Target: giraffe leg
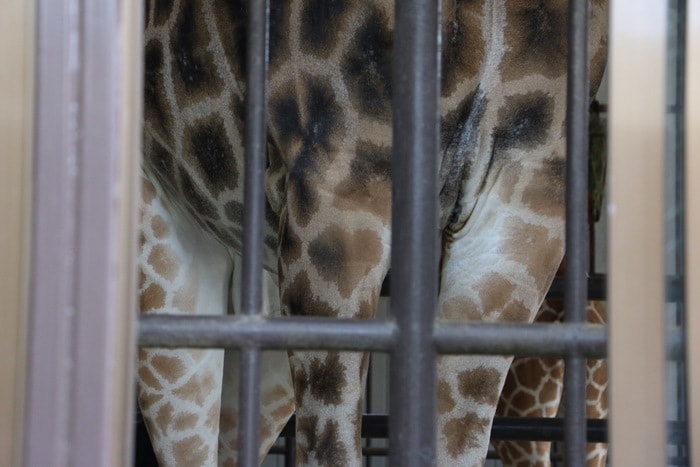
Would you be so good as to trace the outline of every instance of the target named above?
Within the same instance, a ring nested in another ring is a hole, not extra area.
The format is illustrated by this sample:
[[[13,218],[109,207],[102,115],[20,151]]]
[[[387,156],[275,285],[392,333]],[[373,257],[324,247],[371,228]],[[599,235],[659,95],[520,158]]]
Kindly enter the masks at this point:
[[[266,351],[262,353],[260,389],[261,399],[260,452],[261,462],[295,410],[295,405],[293,389],[287,354],[282,351]],[[225,353],[220,426],[219,465],[227,467],[236,465],[238,453],[237,435],[240,380],[240,352],[234,349],[227,349]],[[279,287],[275,276],[265,270],[263,302],[264,313],[275,316],[280,315],[279,294]],[[240,273],[242,265],[240,256],[235,255],[234,277],[232,281],[234,306],[240,309]]]
[[[564,368],[562,359],[546,358],[518,358],[513,361],[501,394],[496,414],[500,416],[543,417],[556,417],[562,393]],[[543,441],[519,441],[501,440],[493,443],[504,466],[530,466],[547,467],[551,465],[550,452],[552,443]],[[559,300],[548,300],[543,303],[535,321],[542,323],[550,323],[562,321],[563,303]]]
[[[342,204],[351,200],[329,194],[333,191],[307,185],[305,195],[314,200],[314,222],[306,223],[304,217],[309,211],[290,206],[282,216],[280,273],[282,313],[295,316],[349,318],[370,318],[374,316],[381,286],[388,264],[388,222],[380,217],[350,212]],[[360,431],[365,381],[369,354],[360,352],[315,351],[290,351],[289,356],[297,403],[296,418],[297,465],[340,466],[359,466],[361,461],[361,446]],[[391,196],[388,183],[383,193],[379,191],[376,196]]]
[[[160,466],[216,466],[223,361],[224,351],[211,350],[143,348],[139,350],[138,369],[138,399]],[[228,301],[231,264],[227,251],[178,214],[160,190],[144,176],[142,181],[141,238],[140,264],[141,278],[139,292],[141,313],[205,314],[225,314]]]
[[[508,162],[505,154],[493,154],[495,164],[484,179],[484,195],[475,201],[471,217],[457,233],[445,236],[439,317],[440,321],[495,321],[529,322],[533,320],[563,256],[563,210],[561,193],[546,192],[560,175],[557,167],[561,167],[557,160],[532,158]],[[505,356],[443,356],[438,361],[438,452],[440,465],[482,465],[489,443],[490,430],[498,399],[512,358]],[[514,191],[512,177],[520,178],[524,191]],[[541,202],[535,206],[528,201],[533,195]],[[544,151],[551,155],[551,146]]]

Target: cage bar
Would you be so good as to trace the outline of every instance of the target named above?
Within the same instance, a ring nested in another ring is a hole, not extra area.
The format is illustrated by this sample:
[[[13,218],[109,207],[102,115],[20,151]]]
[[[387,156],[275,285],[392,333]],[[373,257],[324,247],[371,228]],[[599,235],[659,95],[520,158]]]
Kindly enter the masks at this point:
[[[569,323],[584,323],[586,319],[587,286],[586,279],[589,268],[588,196],[588,123],[589,83],[588,30],[589,0],[570,0],[569,5],[569,58],[567,80],[567,146],[566,169],[566,265],[565,288],[565,320]],[[565,363],[564,401],[565,411],[565,457],[568,467],[582,467],[586,464],[585,409],[586,360],[580,355],[568,354]]]
[[[418,467],[434,465],[436,449],[435,417],[436,355],[432,340],[432,332],[437,306],[438,284],[438,244],[437,156],[439,149],[439,57],[438,53],[439,29],[439,3],[431,0],[396,0],[395,6],[393,90],[392,225],[392,266],[394,286],[391,302],[392,313],[398,327],[396,346],[391,352],[390,372],[392,396],[390,403],[390,463],[397,466]]]
[[[269,4],[267,0],[250,0],[248,4],[247,63],[246,109],[245,132],[245,167],[242,269],[241,314],[250,317],[260,313],[263,302],[263,250],[265,206],[264,179],[266,159],[267,126],[266,111]],[[238,427],[239,466],[256,466],[259,460],[260,408],[260,394],[258,389],[261,378],[261,352],[258,343],[251,341],[240,350],[240,389],[239,412],[240,419]]]

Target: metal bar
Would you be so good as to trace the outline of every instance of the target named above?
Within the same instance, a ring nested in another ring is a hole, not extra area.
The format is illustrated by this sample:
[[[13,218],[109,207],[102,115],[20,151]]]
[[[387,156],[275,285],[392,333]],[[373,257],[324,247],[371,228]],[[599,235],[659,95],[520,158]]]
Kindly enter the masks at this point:
[[[245,169],[242,272],[242,315],[250,317],[258,314],[263,305],[263,229],[265,201],[264,183],[267,131],[266,110],[268,27],[269,4],[267,0],[250,0],[248,4],[247,61],[246,109],[245,132]],[[259,386],[261,375],[261,353],[256,341],[250,341],[240,352],[240,389],[238,439],[239,453],[238,466],[257,466],[259,462],[260,412],[260,399]]]
[[[436,357],[432,340],[432,332],[437,305],[438,235],[437,164],[439,124],[439,2],[432,0],[396,0],[395,5],[393,89],[392,225],[392,266],[395,290],[391,298],[391,308],[399,329],[396,346],[391,355],[390,374],[392,388],[390,442],[391,448],[390,465],[412,467],[435,465],[436,455],[435,415],[436,411],[435,391]]]
[[[611,419],[610,423],[611,461],[612,465],[666,465],[664,333],[665,329],[663,231],[665,95],[664,87],[667,11],[667,2],[660,0],[617,0],[611,3],[610,54],[609,68],[610,87],[608,163],[609,173],[609,272],[610,374],[615,375],[610,382]]]
[[[685,143],[686,147],[685,160],[685,203],[686,279],[685,299],[687,326],[686,334],[687,352],[689,415],[689,432],[691,464],[697,465],[700,461],[700,286],[700,211],[700,167],[700,3],[696,2],[687,2],[686,45],[686,85],[685,102],[686,120]]]
[[[397,326],[391,322],[374,322],[363,320],[345,320],[280,318],[267,320],[250,319],[241,317],[144,315],[140,321],[139,346],[146,347],[236,348],[243,348],[256,340],[261,348],[277,350],[294,349],[316,350],[320,349],[389,351],[395,345]],[[480,323],[460,324],[455,323],[448,326],[437,324],[434,331],[436,351],[443,354],[476,353],[490,355],[500,354],[507,355],[553,357],[576,353],[589,358],[603,358],[607,357],[605,326],[580,324],[553,324]],[[670,333],[666,347],[666,354],[673,358],[680,354],[682,340],[680,334]]]
[[[588,0],[570,0],[569,5],[569,56],[567,80],[567,147],[566,170],[566,266],[565,289],[565,321],[572,323],[585,323],[587,294],[586,279],[589,268],[588,183],[588,120],[589,86],[588,33]],[[574,353],[567,356],[565,363],[564,399],[565,413],[565,460],[569,467],[583,467],[586,463],[585,416],[586,407],[585,392],[585,380],[586,362],[583,357]]]
[[[555,325],[546,324],[488,323],[456,324],[448,325],[436,324],[435,337],[437,350],[442,354],[453,354],[462,353],[492,355],[504,355],[550,357],[561,357],[569,355],[584,355],[591,358],[606,358],[606,327],[598,325],[590,325],[582,323]]]
[[[213,316],[180,316],[154,315],[142,315],[140,322],[140,345],[147,347],[161,346],[176,347],[232,347],[243,348],[257,343],[261,348],[282,350],[287,349],[302,349],[313,350],[328,349],[389,351],[396,342],[397,326],[391,322],[359,320],[342,320],[318,318],[311,319],[285,318],[268,319],[257,317],[231,316],[227,317]]]

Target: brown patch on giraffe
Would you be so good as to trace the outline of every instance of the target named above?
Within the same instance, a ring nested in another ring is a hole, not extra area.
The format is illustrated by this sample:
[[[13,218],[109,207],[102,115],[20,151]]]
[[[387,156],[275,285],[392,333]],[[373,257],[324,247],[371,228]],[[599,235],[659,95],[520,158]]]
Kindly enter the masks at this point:
[[[175,254],[168,245],[160,244],[156,244],[152,249],[147,260],[149,265],[153,268],[158,275],[170,281],[174,280],[178,275],[180,264]]]
[[[165,434],[170,430],[170,426],[173,418],[174,412],[175,411],[173,405],[169,402],[167,402],[163,405],[162,405],[155,415],[154,419],[155,423],[161,430]]]
[[[178,397],[193,402],[202,407],[206,401],[207,394],[215,387],[216,379],[215,375],[210,371],[194,373],[190,379],[174,391],[172,392]],[[216,420],[218,420],[218,407]]]
[[[474,77],[480,69],[484,61],[486,50],[483,34],[483,12],[479,10],[484,6],[476,2],[466,2],[457,0],[444,1],[442,7],[442,27],[441,92],[443,96],[450,96],[457,88],[458,84],[466,78]]]
[[[440,379],[437,384],[437,409],[439,414],[442,415],[451,411],[456,406],[456,402],[452,396],[452,391],[449,382],[444,379]]]
[[[312,293],[310,280],[306,271],[299,272],[290,286],[285,287],[282,299],[282,306],[288,308],[290,316],[312,316],[335,317],[338,312],[325,302],[319,299]]]
[[[549,285],[554,273],[562,258],[564,250],[564,244],[563,239],[556,237],[550,237],[550,232],[546,226],[532,224],[517,218],[505,219],[506,227],[505,229],[509,238],[505,238],[503,242],[503,255],[512,260],[524,265],[533,279],[537,282],[538,289],[544,292]]]
[[[543,162],[543,165],[537,173],[532,181],[524,190],[522,196],[522,202],[530,209],[539,214],[552,217],[564,217],[564,211],[565,181],[565,160],[553,157]]]
[[[207,461],[209,452],[209,447],[205,444],[203,439],[200,436],[194,435],[173,443],[173,455],[181,465],[196,466],[201,465],[205,465]]]
[[[309,387],[309,381],[308,374],[302,366],[298,366],[297,368],[292,370],[292,374],[294,386],[295,400],[297,406],[301,406],[305,395]]]
[[[176,291],[173,297],[172,306],[183,312],[193,313],[196,311],[196,307],[198,296],[198,278],[196,274],[188,274],[186,277],[185,283],[180,289]]]
[[[494,273],[490,273],[483,277],[476,286],[481,303],[481,308],[483,315],[488,315],[495,312],[499,312],[504,309],[511,301],[516,288],[515,284],[506,277],[500,274]]]
[[[333,225],[325,230],[309,244],[308,251],[311,262],[323,279],[337,285],[342,298],[349,298],[361,280],[379,263],[383,250],[383,246],[379,237],[373,230],[359,230],[348,232],[340,227]]]
[[[360,302],[359,309],[358,313],[356,314],[355,318],[364,319],[370,319],[374,317],[376,312],[377,305],[376,304],[376,300],[365,300]]]
[[[156,239],[160,239],[164,238],[168,234],[169,230],[169,225],[162,216],[158,215],[154,215],[151,219],[151,228]]]
[[[276,146],[284,151],[282,155],[289,169],[286,184],[288,215],[303,227],[307,226],[319,207],[321,195],[327,191],[325,170],[335,162],[344,151],[338,146],[345,136],[346,128],[345,121],[347,117],[345,107],[340,103],[333,87],[325,78],[304,74],[293,81],[280,87],[270,100],[270,128]]]
[[[520,180],[523,168],[521,163],[517,161],[509,161],[509,163],[503,165],[502,169],[498,174],[499,181],[498,184],[498,194],[502,201],[507,204],[512,203],[514,200],[515,189],[518,181]]]
[[[499,321],[506,322],[530,322],[533,312],[532,310],[519,300],[513,300],[504,308],[500,315]]]
[[[286,215],[284,215],[280,220],[281,225],[280,240],[280,254],[286,263],[292,263],[300,259],[302,254],[302,242],[298,235],[296,235],[289,224],[286,220]]]
[[[173,58],[172,69],[172,80],[174,87],[174,94],[181,108],[194,103],[200,102],[208,97],[216,97],[220,95],[225,85],[216,68],[217,59],[209,47],[212,39],[204,15],[204,9],[199,7],[194,3],[183,2],[172,29],[169,44]]]
[[[560,380],[563,376],[563,366],[560,366],[557,372],[554,371],[549,374],[551,379],[546,381],[542,384],[542,388],[540,392],[540,402],[544,403],[544,402],[557,399],[561,396],[561,385],[554,381],[552,379]]]
[[[332,204],[342,211],[365,211],[375,214],[388,222],[391,214],[391,147],[376,145],[370,142],[361,140],[357,145],[357,154],[350,163],[349,175],[334,189],[336,196]]]
[[[148,312],[153,310],[162,309],[165,305],[166,292],[161,286],[155,283],[151,283],[140,295],[140,306],[141,312]]]
[[[171,15],[173,10],[173,0],[153,0],[152,2],[148,2],[153,4],[153,23],[155,26],[159,26],[163,25],[167,22]]]
[[[151,365],[158,375],[165,379],[170,383],[174,383],[184,375],[187,369],[179,357],[173,357],[165,355],[154,355],[151,360]]]
[[[297,438],[305,438],[307,443],[306,449],[297,450],[298,462],[305,464],[309,464],[309,454],[316,445],[316,432],[318,424],[318,416],[309,416],[305,417],[298,417],[296,423],[296,429],[298,436]]]
[[[440,319],[446,321],[479,321],[483,318],[478,305],[472,298],[465,296],[460,296],[445,301],[440,308]]]
[[[360,24],[356,27],[351,45],[346,51],[340,63],[341,72],[353,107],[359,112],[381,120],[388,121],[391,117],[391,84],[393,34],[390,27],[391,21],[385,11],[372,4],[367,4],[364,8],[365,12]]]
[[[527,409],[536,408],[537,404],[537,400],[533,395],[528,393],[524,391],[517,391],[512,398],[511,401],[512,406],[518,408],[527,415],[530,410]]]
[[[156,196],[156,189],[152,182],[144,177],[141,177],[141,197],[144,204],[150,204]]]
[[[196,413],[184,412],[186,413],[179,413],[174,415],[172,423],[175,430],[180,431],[191,429],[195,427],[199,418]]]
[[[141,366],[138,371],[138,375],[140,379],[144,385],[151,389],[157,390],[161,390],[163,388],[159,380],[147,366]]]
[[[217,114],[212,114],[196,121],[184,130],[183,141],[187,146],[182,156],[189,167],[197,173],[213,196],[217,197],[225,191],[234,189],[238,186],[240,175],[236,160],[236,155],[230,140],[223,117]]]
[[[340,356],[338,352],[329,352],[323,361],[317,358],[312,359],[309,369],[310,392],[313,397],[320,401],[325,405],[339,405],[342,401],[343,390],[347,384],[345,367],[340,360]]]
[[[315,453],[315,457],[320,467],[333,467],[347,465],[349,462],[347,450],[340,440],[339,429],[339,425],[337,421],[333,420],[327,420],[321,432],[318,436],[316,445],[312,449]]]
[[[493,145],[496,152],[494,157],[498,156],[503,151],[514,148],[527,149],[532,149],[547,142],[549,131],[552,125],[555,101],[551,95],[540,91],[535,91],[522,94],[515,94],[506,97],[504,103],[498,113],[498,124],[493,133]]]
[[[568,52],[568,14],[567,3],[559,0],[545,0],[538,2],[532,2],[528,0],[515,0],[506,2],[506,18],[507,24],[504,28],[505,42],[505,52],[501,64],[501,75],[504,82],[515,80],[536,72],[548,78],[555,78],[561,76],[566,72]]]
[[[218,431],[221,409],[220,403],[213,403],[210,407],[206,415],[205,422],[205,427],[209,429],[212,432],[216,432],[217,429]],[[207,394],[212,392],[212,390],[204,388],[204,392]]]
[[[461,372],[458,376],[458,389],[461,396],[465,398],[470,398],[482,404],[496,404],[499,396],[498,388],[500,388],[501,376],[498,370],[481,366],[474,369]]]
[[[289,401],[285,404],[272,411],[270,415],[273,419],[278,420],[285,420],[289,418],[294,411],[296,405],[293,398],[289,398]]]
[[[453,418],[447,421],[442,431],[442,435],[446,438],[447,444],[446,448],[449,455],[453,458],[458,458],[467,448],[475,448],[479,445],[478,440],[472,436],[479,433],[483,434],[491,426],[491,420],[488,418],[483,418],[474,413],[468,413],[466,416]]]
[[[282,385],[278,385],[265,392],[262,396],[261,401],[263,406],[267,406],[272,404],[278,401],[286,399],[288,397],[289,393],[288,389]]]
[[[347,15],[350,10],[351,3],[347,0],[309,0],[304,2],[301,8],[300,21],[303,26],[298,32],[301,51],[306,54],[310,54],[327,59],[336,47],[338,40],[342,38],[341,33],[347,21]]]
[[[144,121],[155,131],[161,136],[169,140],[168,136],[170,135],[169,129],[173,127],[173,116],[170,105],[168,101],[166,88],[163,74],[164,60],[164,55],[162,46],[158,41],[152,40],[146,44],[144,51],[144,62],[143,103]]]

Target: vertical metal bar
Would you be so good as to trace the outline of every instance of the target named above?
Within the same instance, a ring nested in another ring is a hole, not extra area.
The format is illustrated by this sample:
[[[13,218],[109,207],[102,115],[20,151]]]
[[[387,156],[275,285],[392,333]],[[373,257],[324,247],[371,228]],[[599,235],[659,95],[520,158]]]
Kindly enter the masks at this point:
[[[264,178],[267,133],[266,114],[266,93],[269,4],[267,0],[250,0],[248,4],[247,67],[245,145],[244,227],[242,273],[242,314],[253,317],[261,312],[263,301],[263,266]],[[241,349],[239,424],[239,466],[255,466],[259,464],[260,402],[259,388],[261,367],[261,352],[258,344],[253,343]]]
[[[610,56],[609,171],[609,277],[610,373],[616,377],[610,380],[610,422],[611,464],[616,465],[666,465],[664,336],[665,332],[663,229],[663,179],[665,112],[665,66],[667,2],[660,0],[617,0],[611,3]]]
[[[4,71],[0,75],[0,137],[3,145],[3,166],[0,172],[0,184],[3,188],[3,195],[0,199],[0,219],[4,219],[0,240],[0,295],[4,309],[0,316],[0,372],[3,376],[0,380],[0,465],[15,467],[23,465],[21,456],[25,374],[27,295],[29,280],[28,268],[30,231],[28,221],[30,214],[31,135],[33,118],[32,109],[33,95],[32,91],[34,54],[34,1],[11,0],[0,3],[0,54],[3,58]]]
[[[588,113],[589,91],[588,29],[588,0],[570,0],[569,5],[569,56],[567,86],[567,125],[566,204],[566,251],[565,310],[567,323],[582,322],[586,320],[587,278],[589,266],[588,204]],[[582,467],[586,464],[585,409],[585,380],[586,360],[580,356],[570,356],[565,361],[565,454],[567,465],[571,467]]]
[[[686,41],[686,82],[685,104],[686,120],[685,143],[686,150],[685,157],[685,208],[686,276],[685,299],[687,326],[686,332],[687,354],[689,415],[689,445],[691,465],[697,465],[700,461],[700,286],[700,211],[700,137],[700,2],[690,0],[687,4]]]
[[[391,308],[399,328],[398,343],[391,355],[390,458],[391,466],[427,466],[435,464],[435,356],[432,333],[437,303],[438,232],[437,227],[437,174],[439,91],[438,69],[439,2],[432,0],[396,0],[395,5],[396,15],[393,84],[393,183],[392,285]]]

